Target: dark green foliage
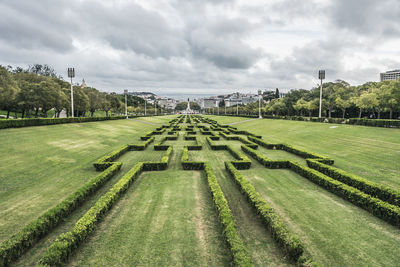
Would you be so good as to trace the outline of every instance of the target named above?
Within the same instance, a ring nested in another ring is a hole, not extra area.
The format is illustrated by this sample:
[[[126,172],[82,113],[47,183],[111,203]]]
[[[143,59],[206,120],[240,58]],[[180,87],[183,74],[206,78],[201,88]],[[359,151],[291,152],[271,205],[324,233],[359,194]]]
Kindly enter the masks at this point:
[[[88,237],[95,228],[98,222],[103,216],[129,187],[140,174],[143,170],[143,163],[139,162],[127,173],[106,193],[77,221],[72,231],[63,234],[55,241],[52,244],[46,251],[39,262],[46,266],[58,266],[66,262],[69,256],[72,252],[75,249]]]
[[[152,138],[147,139],[147,141],[142,144],[130,144],[129,146],[129,150],[134,151],[138,151],[145,150],[145,149],[149,144],[155,140],[155,137],[150,137]]]
[[[158,171],[167,169],[171,153],[172,153],[173,149],[173,147],[172,146],[168,146],[168,148],[164,154],[160,162],[143,162],[143,170],[146,171]]]
[[[252,266],[251,260],[246,248],[237,231],[234,218],[230,209],[227,201],[209,164],[205,162],[204,167],[209,187],[212,194],[213,201],[219,216],[219,218],[223,228],[223,233],[229,246],[232,253],[233,258],[233,262],[235,266]]]
[[[290,257],[294,261],[298,261],[299,257],[303,255],[303,246],[297,236],[289,232],[279,216],[260,195],[255,189],[252,184],[247,181],[239,171],[235,168],[233,164],[229,162],[225,162],[225,168],[231,175],[234,179],[236,183],[240,188],[242,193],[246,196],[249,202],[255,209],[265,224],[268,228],[272,235],[272,236],[283,249],[284,253]]]
[[[14,119],[0,120],[0,129],[11,128],[27,127],[32,126],[38,126],[58,124],[71,123],[93,122],[94,121],[114,120],[121,119],[126,119],[126,116],[115,116],[111,117],[77,117],[71,118],[73,117],[67,118],[45,118],[23,119]]]
[[[340,169],[321,163],[320,160],[312,159],[307,159],[307,163],[309,167],[314,169],[334,179],[356,188],[363,192],[387,202],[396,206],[400,206],[400,192],[383,185],[375,183]]]
[[[305,166],[303,166],[291,161],[289,161],[290,168],[297,173],[315,183],[321,186],[327,190],[370,212],[374,215],[396,226],[400,226],[400,208],[396,206],[390,204],[363,192],[355,188],[345,184],[339,181],[329,177],[315,170]]]
[[[285,160],[272,160],[263,155],[257,151],[245,145],[242,145],[241,148],[242,150],[251,156],[264,166],[268,168],[278,169],[279,168],[289,168],[289,161]]]
[[[204,168],[204,162],[201,162],[189,161],[189,157],[188,150],[189,150],[187,146],[185,146],[183,150],[182,156],[181,158],[182,168],[185,170],[203,170]]]
[[[122,163],[113,162],[106,170],[91,179],[80,188],[60,203],[46,212],[35,220],[26,225],[23,229],[1,244],[0,251],[0,266],[4,266],[17,258],[42,237],[48,233],[86,200],[90,195],[96,191],[108,180],[112,177],[120,170]]]
[[[93,164],[97,171],[101,171],[106,169],[114,163],[112,161],[116,159],[125,153],[129,149],[130,145],[125,145],[120,148],[103,157],[98,160]]]

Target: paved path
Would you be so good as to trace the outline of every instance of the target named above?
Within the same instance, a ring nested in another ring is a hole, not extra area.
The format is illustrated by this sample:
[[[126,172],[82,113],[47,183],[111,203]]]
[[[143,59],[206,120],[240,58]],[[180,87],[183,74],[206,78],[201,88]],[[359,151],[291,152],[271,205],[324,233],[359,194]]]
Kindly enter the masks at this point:
[[[252,119],[240,121],[229,123],[227,123],[227,125],[231,125],[238,124],[251,121],[257,120],[260,118],[254,118],[256,119]]]

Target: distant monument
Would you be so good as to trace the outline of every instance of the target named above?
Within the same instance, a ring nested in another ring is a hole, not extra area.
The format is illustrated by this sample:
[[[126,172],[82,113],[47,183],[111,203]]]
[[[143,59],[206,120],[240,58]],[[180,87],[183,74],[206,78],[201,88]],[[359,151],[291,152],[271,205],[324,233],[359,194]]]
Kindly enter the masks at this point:
[[[82,81],[81,88],[86,88],[87,86],[85,80],[83,79]]]
[[[186,112],[184,113],[188,114],[192,114],[193,112],[190,108],[190,102],[189,97],[187,101],[187,105]]]

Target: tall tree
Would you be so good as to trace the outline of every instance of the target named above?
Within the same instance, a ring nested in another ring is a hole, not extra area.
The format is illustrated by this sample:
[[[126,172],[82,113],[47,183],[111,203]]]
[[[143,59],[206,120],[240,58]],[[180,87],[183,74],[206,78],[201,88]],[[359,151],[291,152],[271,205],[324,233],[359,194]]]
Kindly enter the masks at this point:
[[[16,104],[17,95],[20,90],[20,89],[12,76],[8,71],[8,70],[1,66],[0,67],[0,108],[7,110],[7,118],[9,118],[9,114],[12,109],[15,108]]]

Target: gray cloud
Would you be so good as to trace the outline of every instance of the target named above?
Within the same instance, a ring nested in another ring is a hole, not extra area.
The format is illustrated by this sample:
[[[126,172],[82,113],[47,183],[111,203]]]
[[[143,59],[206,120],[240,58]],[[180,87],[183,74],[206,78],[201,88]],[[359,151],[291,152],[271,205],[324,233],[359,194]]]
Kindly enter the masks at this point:
[[[194,0],[146,1],[119,1],[80,0],[62,1],[40,0],[35,1],[21,0],[2,0],[0,4],[0,64],[23,65],[42,63],[52,65],[59,73],[64,74],[67,67],[72,66],[76,67],[77,81],[83,78],[91,85],[101,90],[120,91],[126,88],[133,90],[148,89],[159,92],[208,93],[255,90],[259,88],[311,88],[314,84],[317,70],[324,67],[330,80],[344,79],[357,83],[377,79],[379,71],[398,66],[400,59],[395,53],[395,44],[400,42],[399,34],[400,24],[400,3],[396,0],[379,1],[333,0],[323,4],[316,0],[283,0],[252,2],[224,0]]]

